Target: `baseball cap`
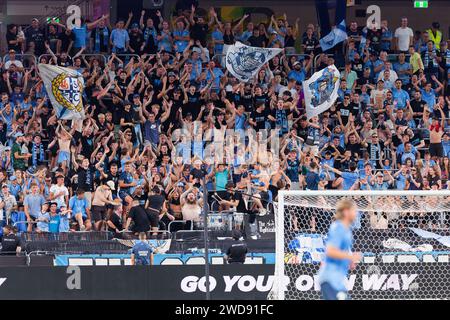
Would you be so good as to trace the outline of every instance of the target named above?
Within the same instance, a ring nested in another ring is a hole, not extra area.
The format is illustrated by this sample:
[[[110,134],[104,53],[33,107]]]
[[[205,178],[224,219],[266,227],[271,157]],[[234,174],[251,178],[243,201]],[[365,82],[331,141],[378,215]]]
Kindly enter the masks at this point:
[[[15,181],[17,179],[16,176],[12,176],[8,179],[11,181]]]
[[[131,26],[132,30],[134,28],[139,28],[139,25],[137,23],[133,23]]]
[[[2,188],[9,188],[7,184],[3,183],[2,186]]]
[[[201,49],[197,47],[194,47],[192,50],[192,52],[196,52],[200,54],[201,53]]]
[[[110,180],[106,182],[106,184],[110,189],[114,191],[115,189],[115,185],[113,181],[111,180]]]
[[[24,136],[22,132],[18,132],[13,136],[16,138]]]
[[[171,76],[176,76],[175,72],[171,71],[169,72],[168,73],[169,78]]]
[[[293,66],[300,65],[300,63],[301,62],[297,61],[293,63]]]

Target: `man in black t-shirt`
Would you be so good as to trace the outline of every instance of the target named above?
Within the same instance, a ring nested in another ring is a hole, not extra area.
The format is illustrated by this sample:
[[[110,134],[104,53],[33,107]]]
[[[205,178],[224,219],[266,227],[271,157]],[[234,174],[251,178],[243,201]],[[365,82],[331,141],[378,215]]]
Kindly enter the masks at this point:
[[[116,207],[115,205],[113,211],[109,216],[108,220],[107,221],[108,230],[109,232],[113,232],[117,234],[121,231],[123,227],[122,220],[123,207],[119,201]]]
[[[46,52],[45,43],[46,39],[44,31],[40,28],[38,19],[34,18],[31,22],[31,27],[28,28],[25,32],[25,36],[27,43],[27,47],[29,47],[30,43],[33,42],[35,46],[35,50],[34,52],[36,56],[40,56]]]
[[[134,224],[131,230],[135,233],[144,232],[148,232],[150,229],[150,218],[148,212],[144,208],[144,207],[140,205],[138,200],[133,200],[131,209],[129,212],[128,217],[126,223],[125,229],[129,230],[131,222]],[[157,230],[157,223],[156,228]]]
[[[256,110],[251,113],[250,119],[249,121],[255,130],[257,132],[261,130],[265,129],[265,124],[267,120],[268,116],[268,112],[265,108],[265,106],[264,102],[260,101],[258,101],[256,106]]]
[[[13,229],[10,225],[6,225],[3,229],[3,233],[1,253],[3,255],[14,255],[21,252],[21,242],[19,237],[15,234]]]
[[[72,31],[71,29],[66,29],[65,31],[60,33],[58,36],[59,43],[57,45],[57,49],[56,53],[59,54],[63,52],[70,53],[72,49],[74,41],[75,41],[75,35]]]
[[[206,47],[207,45],[206,41],[206,37],[208,33],[209,27],[204,18],[200,16],[194,19],[195,7],[193,6],[192,5],[190,19],[191,24],[190,33],[190,38],[195,41],[193,42],[200,41],[202,47]]]

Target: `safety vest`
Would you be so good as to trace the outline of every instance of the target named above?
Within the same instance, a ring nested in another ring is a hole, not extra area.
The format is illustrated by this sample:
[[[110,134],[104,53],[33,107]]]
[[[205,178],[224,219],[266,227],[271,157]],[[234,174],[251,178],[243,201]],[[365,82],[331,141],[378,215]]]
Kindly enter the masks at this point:
[[[429,35],[429,39],[434,42],[435,45],[437,49],[440,49],[440,45],[442,38],[442,32],[438,30],[436,31],[436,35],[434,35],[433,31],[430,29],[428,29],[427,32]]]

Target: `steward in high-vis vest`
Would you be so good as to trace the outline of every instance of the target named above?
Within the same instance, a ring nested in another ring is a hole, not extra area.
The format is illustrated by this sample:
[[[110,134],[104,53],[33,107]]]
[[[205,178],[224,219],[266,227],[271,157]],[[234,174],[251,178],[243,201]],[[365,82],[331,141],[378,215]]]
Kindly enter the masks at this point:
[[[437,22],[433,22],[432,24],[432,28],[431,28],[425,31],[428,33],[429,37],[430,40],[433,41],[434,44],[437,50],[439,50],[442,39],[442,32],[438,29],[440,28],[440,24]]]

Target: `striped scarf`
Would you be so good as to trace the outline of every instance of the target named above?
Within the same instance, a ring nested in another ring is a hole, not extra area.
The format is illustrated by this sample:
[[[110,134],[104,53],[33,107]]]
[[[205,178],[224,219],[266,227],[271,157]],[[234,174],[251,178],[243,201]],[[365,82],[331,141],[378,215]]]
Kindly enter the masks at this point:
[[[101,50],[101,46],[106,47],[107,47],[109,39],[109,31],[107,27],[102,28],[104,29],[96,28],[95,33],[95,49],[94,47],[95,52],[100,52]],[[101,43],[100,36],[101,32],[103,35],[103,43]]]
[[[424,67],[427,68],[428,68],[431,61],[433,64],[433,68],[437,68],[438,67],[438,63],[436,59],[437,58],[432,58],[429,50],[426,50],[424,56]],[[431,53],[432,53],[432,55],[436,56],[436,50],[434,47]]]
[[[45,155],[44,148],[42,144],[36,145],[34,142],[32,145],[32,165],[35,166],[36,166],[43,163],[45,159]]]

